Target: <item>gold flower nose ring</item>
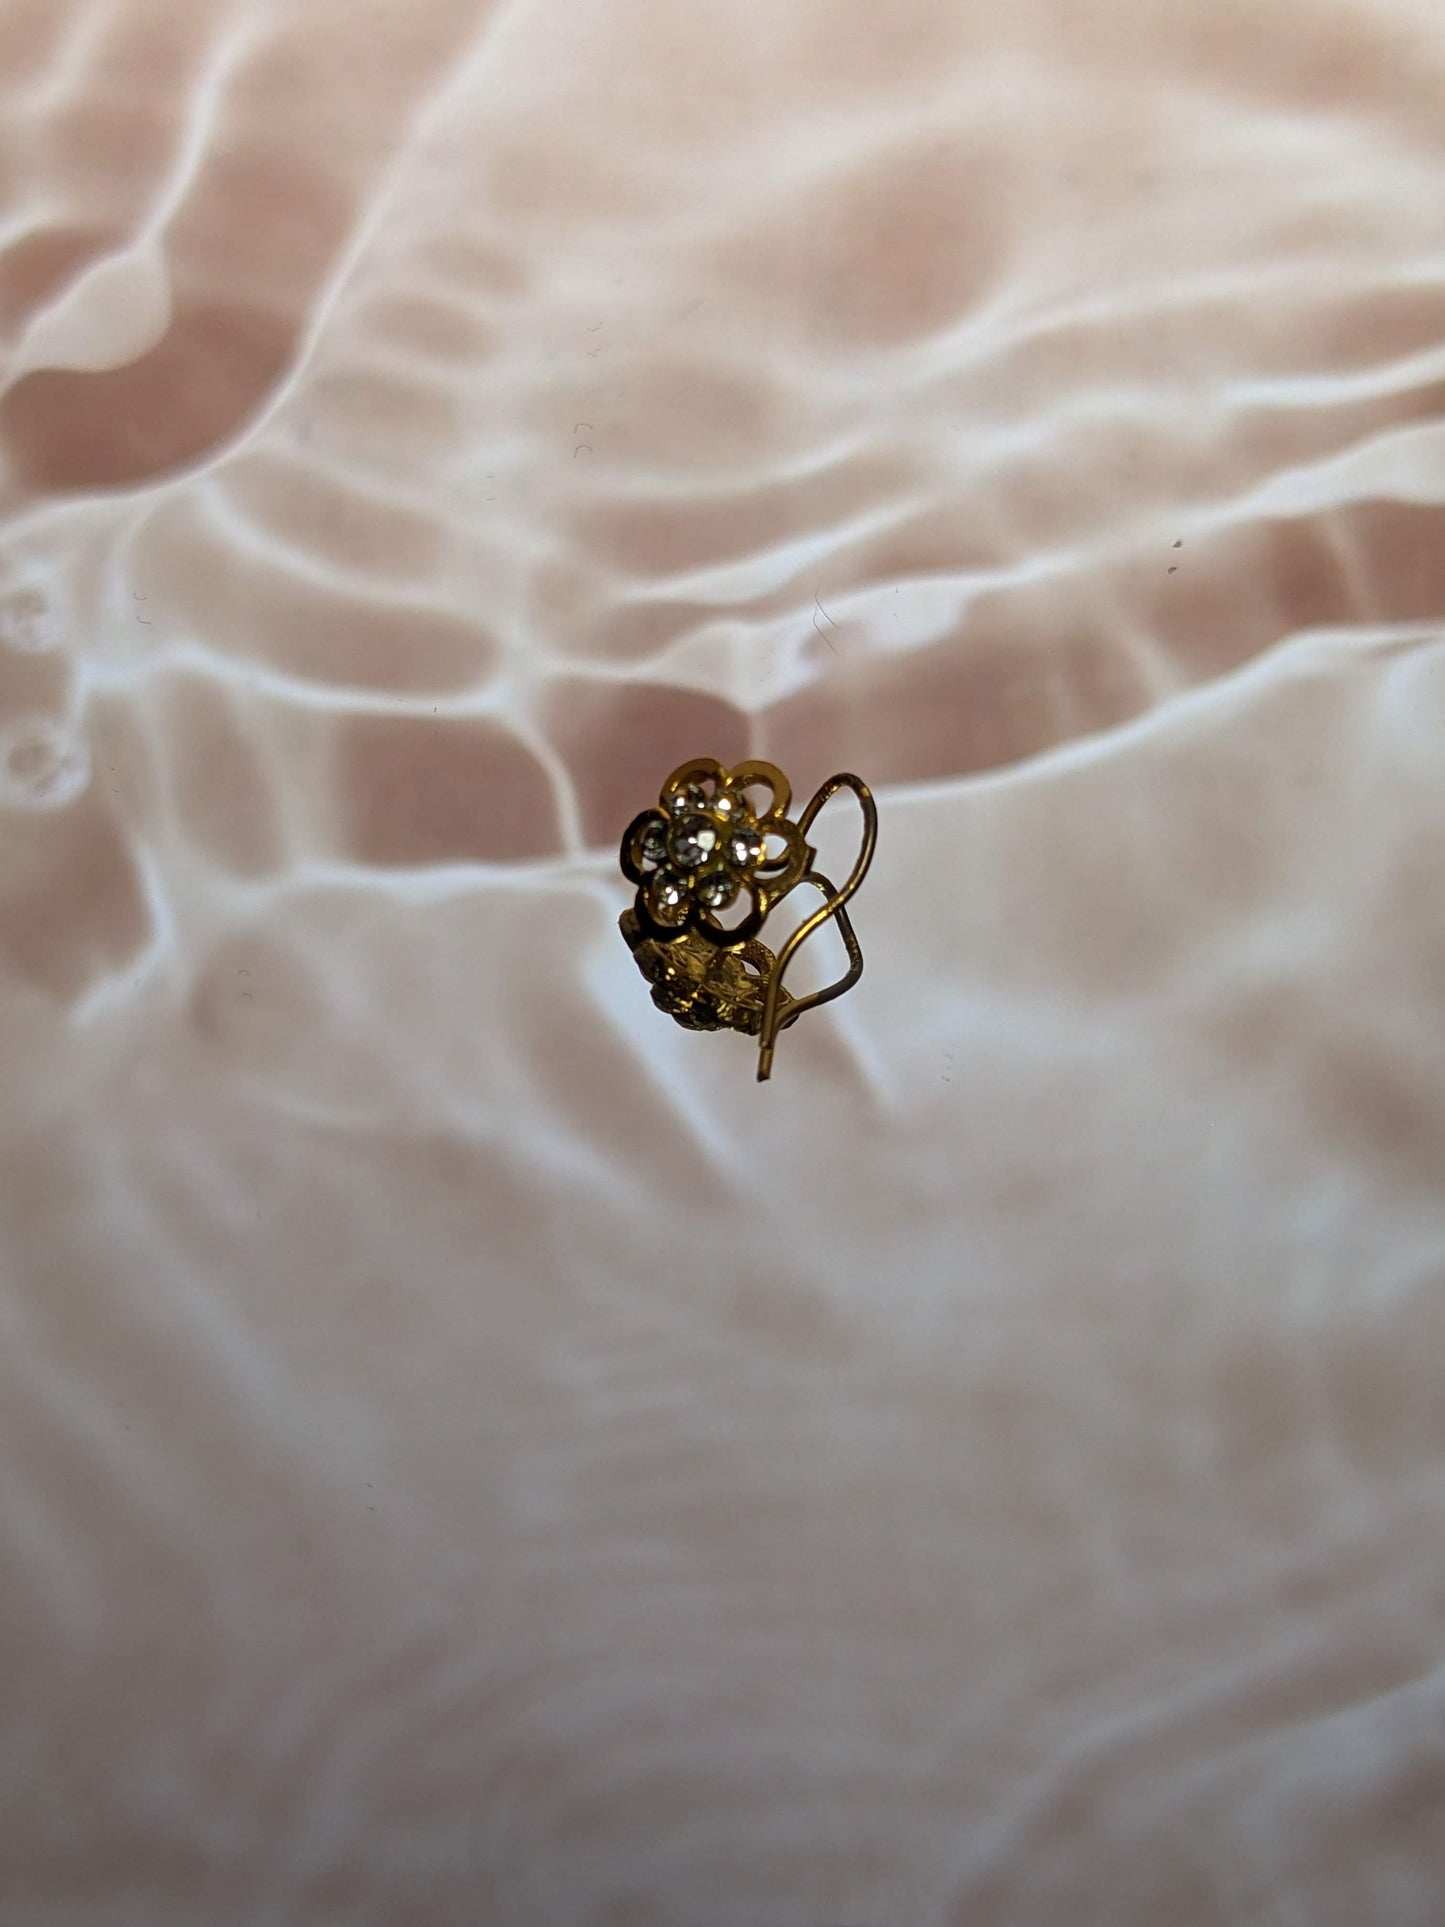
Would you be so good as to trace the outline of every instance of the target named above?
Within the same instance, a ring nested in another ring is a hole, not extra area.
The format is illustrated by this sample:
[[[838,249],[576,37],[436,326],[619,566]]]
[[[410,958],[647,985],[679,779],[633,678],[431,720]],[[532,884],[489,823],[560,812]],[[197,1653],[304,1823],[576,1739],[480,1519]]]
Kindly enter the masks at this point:
[[[657,806],[640,812],[623,836],[619,858],[624,875],[638,887],[633,905],[620,919],[620,930],[651,985],[653,1002],[690,1030],[734,1029],[759,1038],[758,1080],[770,1077],[777,1036],[804,1013],[845,993],[862,975],[863,957],[844,906],[862,882],[872,861],[877,833],[877,808],[868,786],[852,773],[836,773],[821,786],[795,822],[788,819],[792,787],[777,766],[759,760],[726,767],[711,758],[697,758],[678,767],[663,784]],[[816,870],[807,835],[822,807],[844,787],[857,794],[865,826],[859,856],[841,890]],[[848,971],[833,984],[798,999],[782,988],[783,975],[799,947],[824,923],[835,916],[849,959]],[[769,913],[799,884],[812,884],[825,902],[789,935],[775,956],[758,938]],[[769,794],[765,809],[752,799],[758,789]]]

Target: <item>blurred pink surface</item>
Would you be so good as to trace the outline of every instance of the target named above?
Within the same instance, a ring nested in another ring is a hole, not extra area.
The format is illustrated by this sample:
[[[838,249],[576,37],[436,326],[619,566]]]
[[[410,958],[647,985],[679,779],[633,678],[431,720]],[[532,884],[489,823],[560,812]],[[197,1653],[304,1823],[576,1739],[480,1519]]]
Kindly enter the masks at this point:
[[[1445,19],[1436,0],[700,0],[184,0],[0,0],[0,1130],[1,1919],[18,1927],[532,1927],[1436,1927],[1445,1906],[1445,424]],[[618,934],[617,836],[673,765],[694,754],[776,759],[801,794],[848,766],[879,792],[880,853],[853,913],[869,966],[856,992],[786,1034],[767,1088],[741,1039],[687,1035],[657,1014]]]

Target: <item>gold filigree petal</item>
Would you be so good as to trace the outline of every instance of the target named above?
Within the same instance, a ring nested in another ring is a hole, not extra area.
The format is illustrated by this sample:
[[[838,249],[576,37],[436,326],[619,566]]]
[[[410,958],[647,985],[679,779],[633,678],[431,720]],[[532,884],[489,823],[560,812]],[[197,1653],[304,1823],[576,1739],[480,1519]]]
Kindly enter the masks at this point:
[[[791,786],[786,776],[776,765],[760,760],[750,760],[734,766],[725,772],[725,787],[738,792],[754,786],[766,787],[771,799],[765,811],[755,812],[757,823],[766,829],[785,817],[791,802]]]
[[[665,815],[675,815],[681,807],[707,808],[710,799],[706,792],[709,786],[713,794],[725,786],[727,775],[725,768],[715,759],[703,757],[693,759],[674,770],[663,785],[660,794],[660,807]]]
[[[812,853],[796,823],[786,819],[765,826],[767,837],[780,839],[785,848],[771,856],[765,854],[756,867],[758,876],[772,897],[779,897],[792,887],[807,869]]]
[[[643,810],[629,825],[623,837],[620,852],[620,866],[629,881],[640,886],[653,871],[644,866],[643,843],[649,828],[655,826],[660,834],[666,831],[666,821],[656,809]]]
[[[738,877],[738,897],[747,899],[748,907],[741,917],[725,925],[709,911],[699,905],[695,912],[696,926],[716,944],[727,946],[744,942],[755,937],[767,913],[768,904],[755,878],[743,875]]]

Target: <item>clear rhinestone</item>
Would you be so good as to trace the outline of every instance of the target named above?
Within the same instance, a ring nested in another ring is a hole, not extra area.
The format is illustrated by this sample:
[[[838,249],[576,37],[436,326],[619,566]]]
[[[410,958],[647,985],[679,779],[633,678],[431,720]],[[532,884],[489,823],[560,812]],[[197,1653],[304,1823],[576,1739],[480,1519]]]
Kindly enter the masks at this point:
[[[737,884],[726,872],[716,871],[703,878],[696,887],[696,894],[701,902],[710,909],[724,908],[733,901],[737,893]]]
[[[669,799],[669,807],[674,816],[680,816],[688,812],[693,812],[707,808],[710,800],[707,790],[697,781],[691,781]]]
[[[649,906],[659,921],[673,922],[678,920],[684,907],[687,893],[682,883],[666,870],[655,873],[649,881],[647,894]]]
[[[687,816],[677,823],[671,835],[671,856],[682,869],[692,870],[698,868],[712,856],[718,845],[719,833],[714,823],[704,816]]]
[[[739,869],[750,869],[759,862],[764,852],[764,840],[754,832],[746,830],[738,830],[729,837],[727,852],[729,861]]]
[[[659,865],[665,861],[667,852],[664,825],[659,821],[653,821],[646,826],[643,833],[641,845],[642,856],[645,861],[654,865]]]
[[[741,807],[739,797],[728,791],[721,791],[713,801],[714,812],[720,817],[727,819],[736,817],[740,812]]]

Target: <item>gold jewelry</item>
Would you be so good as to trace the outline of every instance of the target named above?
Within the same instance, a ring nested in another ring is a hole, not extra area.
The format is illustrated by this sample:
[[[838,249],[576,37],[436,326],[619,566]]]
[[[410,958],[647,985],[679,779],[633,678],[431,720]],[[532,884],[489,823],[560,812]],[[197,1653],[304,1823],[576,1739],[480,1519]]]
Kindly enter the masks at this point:
[[[787,818],[792,788],[780,769],[764,761],[748,761],[730,768],[700,757],[678,767],[663,784],[658,805],[636,816],[621,840],[620,863],[638,894],[618,926],[652,988],[653,1002],[690,1030],[734,1029],[759,1037],[758,1080],[769,1078],[777,1035],[806,1011],[842,995],[862,976],[863,958],[844,906],[865,878],[876,845],[877,813],[871,791],[857,776],[844,772],[825,781],[795,823]],[[859,857],[841,890],[816,870],[806,834],[825,803],[844,787],[854,790],[863,809],[864,833]],[[835,917],[849,957],[848,972],[834,984],[799,999],[782,989],[783,974],[800,945],[831,917]],[[816,886],[826,901],[787,937],[776,958],[757,937],[771,910],[802,882]],[[743,900],[748,904],[740,919],[725,926],[716,915]],[[748,790],[766,787],[771,800],[761,813],[749,800]]]

